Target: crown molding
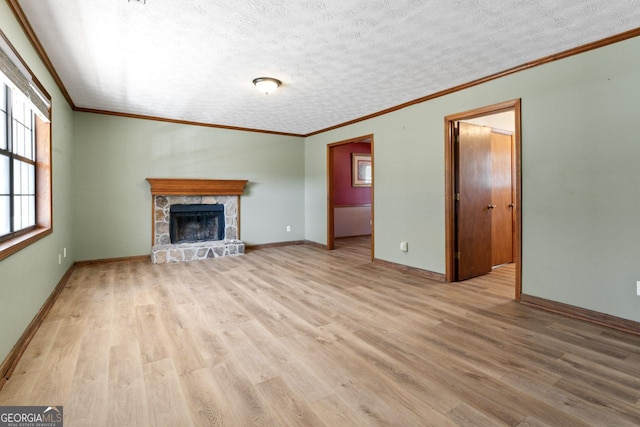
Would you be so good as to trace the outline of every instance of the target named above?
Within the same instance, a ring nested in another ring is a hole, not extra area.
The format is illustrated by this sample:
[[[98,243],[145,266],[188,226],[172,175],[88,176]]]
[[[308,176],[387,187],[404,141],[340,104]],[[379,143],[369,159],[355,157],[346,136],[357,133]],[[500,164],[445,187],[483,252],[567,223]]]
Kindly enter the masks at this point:
[[[94,109],[79,107],[74,107],[74,111],[87,113],[107,115],[137,119],[157,121],[171,123],[197,126],[230,130],[250,132],[287,136],[300,137],[302,138],[306,135],[302,134],[290,133],[259,129],[232,126],[201,122],[176,119],[145,115],[127,113],[105,110]]]
[[[75,110],[75,105],[67,90],[44,49],[28,20],[23,10],[19,4],[18,0],[6,0],[9,7],[11,9],[30,42],[36,51],[38,55],[51,75],[53,79],[71,108]]]
[[[568,50],[519,65],[506,70],[440,91],[393,107],[336,125],[315,131],[304,135],[306,137],[312,136],[390,113],[410,106],[441,97],[509,75],[572,56],[593,50],[639,36],[640,36],[640,27],[593,42],[582,45]]]
[[[636,37],[640,35],[640,27],[627,31],[532,61],[462,84],[364,116],[345,122],[305,134],[282,132],[249,128],[238,127],[207,123],[117,112],[79,107],[75,105],[28,20],[17,0],[5,0],[18,20],[28,38],[72,109],[75,111],[142,119],[198,126],[289,136],[305,138],[377,117],[417,104],[444,96],[522,71],[572,56],[593,50]]]

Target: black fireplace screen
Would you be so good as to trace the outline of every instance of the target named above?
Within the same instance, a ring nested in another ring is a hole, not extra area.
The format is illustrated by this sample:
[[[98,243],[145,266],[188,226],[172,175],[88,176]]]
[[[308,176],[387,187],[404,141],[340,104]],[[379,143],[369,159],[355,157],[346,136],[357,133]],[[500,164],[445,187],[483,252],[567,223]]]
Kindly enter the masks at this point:
[[[225,227],[224,205],[216,204],[178,204],[170,206],[170,235],[171,243],[181,243],[223,240]]]

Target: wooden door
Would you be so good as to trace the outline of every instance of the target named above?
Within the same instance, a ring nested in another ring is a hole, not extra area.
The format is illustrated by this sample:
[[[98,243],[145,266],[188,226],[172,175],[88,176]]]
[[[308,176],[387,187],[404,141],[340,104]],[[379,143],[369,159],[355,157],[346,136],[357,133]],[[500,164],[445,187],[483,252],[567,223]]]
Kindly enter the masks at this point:
[[[485,274],[490,272],[492,268],[491,233],[491,222],[492,200],[491,188],[492,184],[491,173],[491,132],[490,128],[460,122],[457,128],[456,161],[456,280],[463,280]]]
[[[492,196],[492,203],[495,207],[491,212],[492,232],[492,266],[504,264],[513,262],[513,233],[514,229],[513,194],[512,175],[513,177],[512,162],[513,155],[512,148],[512,136],[498,133],[492,131],[491,138]]]

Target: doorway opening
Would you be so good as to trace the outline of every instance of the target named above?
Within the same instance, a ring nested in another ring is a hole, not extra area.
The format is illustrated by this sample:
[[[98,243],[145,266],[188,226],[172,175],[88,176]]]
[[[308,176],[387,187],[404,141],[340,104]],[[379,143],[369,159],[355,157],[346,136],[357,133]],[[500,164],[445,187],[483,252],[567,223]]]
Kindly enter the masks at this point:
[[[513,263],[515,267],[515,299],[520,301],[522,270],[521,148],[521,100],[517,99],[451,115],[445,117],[445,186],[446,282],[463,280],[491,272],[494,266]],[[506,125],[496,126],[496,120],[509,118],[511,127]]]
[[[330,144],[327,148],[327,249],[332,250],[336,247],[336,240],[347,239],[357,237],[370,241],[371,253],[371,260],[374,260],[374,247],[373,190],[374,186],[373,173],[373,160],[374,146],[373,135],[367,135]]]

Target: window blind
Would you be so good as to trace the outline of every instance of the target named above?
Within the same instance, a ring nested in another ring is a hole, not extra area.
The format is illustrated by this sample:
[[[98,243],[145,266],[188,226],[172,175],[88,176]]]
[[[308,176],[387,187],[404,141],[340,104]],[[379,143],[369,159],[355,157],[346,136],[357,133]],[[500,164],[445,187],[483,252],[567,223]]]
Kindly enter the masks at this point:
[[[50,121],[50,108],[51,102],[36,85],[33,80],[32,74],[15,53],[3,34],[0,32],[0,71],[4,79],[6,84],[13,87],[23,94],[43,120]]]

